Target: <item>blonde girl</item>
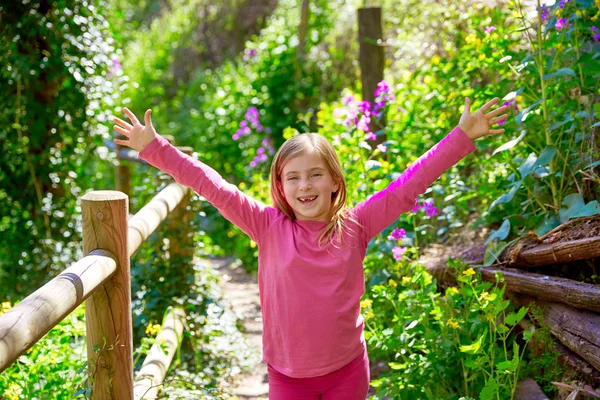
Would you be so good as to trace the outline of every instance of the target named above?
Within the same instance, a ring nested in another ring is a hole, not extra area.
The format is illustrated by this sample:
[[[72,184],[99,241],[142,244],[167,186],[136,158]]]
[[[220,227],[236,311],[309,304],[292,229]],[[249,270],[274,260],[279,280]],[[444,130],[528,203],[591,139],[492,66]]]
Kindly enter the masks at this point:
[[[115,139],[115,143],[139,150],[139,156],[207,199],[222,215],[241,229],[259,246],[258,280],[263,321],[263,360],[267,363],[269,378],[269,399],[276,400],[362,400],[366,398],[369,385],[369,363],[360,310],[360,299],[366,289],[362,264],[369,241],[398,218],[400,214],[412,209],[418,195],[423,193],[444,171],[475,150],[473,140],[486,135],[503,133],[504,129],[492,129],[493,125],[507,118],[505,106],[489,111],[498,99],[491,100],[475,113],[470,112],[471,103],[467,97],[465,108],[457,127],[415,162],[386,188],[351,208],[346,208],[346,186],[341,165],[333,147],[325,138],[316,134],[301,134],[286,141],[275,155],[271,170],[271,195],[274,206],[267,206],[253,199],[225,180],[212,168],[176,149],[157,133],[152,124],[150,109],[145,112],[145,125],[141,124],[131,110],[123,109],[131,123],[115,118],[115,130],[126,136],[126,140]]]

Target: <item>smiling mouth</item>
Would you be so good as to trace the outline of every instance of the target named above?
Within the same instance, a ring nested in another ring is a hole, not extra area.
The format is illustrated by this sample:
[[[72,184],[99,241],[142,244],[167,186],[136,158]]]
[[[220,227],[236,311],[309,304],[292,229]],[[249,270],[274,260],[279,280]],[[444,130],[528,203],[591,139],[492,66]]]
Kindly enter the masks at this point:
[[[319,196],[314,196],[310,197],[306,197],[298,198],[298,199],[300,202],[306,204],[311,203]]]

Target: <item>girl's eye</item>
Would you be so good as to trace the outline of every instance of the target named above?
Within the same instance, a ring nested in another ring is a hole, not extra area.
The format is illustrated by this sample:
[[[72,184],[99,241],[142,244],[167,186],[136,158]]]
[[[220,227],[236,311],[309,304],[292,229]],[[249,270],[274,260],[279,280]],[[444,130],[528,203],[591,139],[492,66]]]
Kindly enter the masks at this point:
[[[323,174],[317,173],[312,175],[313,177],[317,176],[321,176]]]
[[[288,180],[293,180],[297,179],[297,177],[289,177]]]

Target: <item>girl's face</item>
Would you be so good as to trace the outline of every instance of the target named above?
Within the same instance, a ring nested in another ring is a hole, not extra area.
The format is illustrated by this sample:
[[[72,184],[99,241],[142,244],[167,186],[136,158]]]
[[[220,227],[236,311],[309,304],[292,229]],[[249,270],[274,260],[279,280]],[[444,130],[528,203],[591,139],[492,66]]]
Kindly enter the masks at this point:
[[[286,200],[293,210],[295,215],[298,220],[304,220],[327,221],[328,216],[331,205],[332,194],[339,189],[339,185],[335,183],[333,178],[323,161],[316,154],[306,153],[291,159],[285,164],[281,174],[281,181],[283,194]]]

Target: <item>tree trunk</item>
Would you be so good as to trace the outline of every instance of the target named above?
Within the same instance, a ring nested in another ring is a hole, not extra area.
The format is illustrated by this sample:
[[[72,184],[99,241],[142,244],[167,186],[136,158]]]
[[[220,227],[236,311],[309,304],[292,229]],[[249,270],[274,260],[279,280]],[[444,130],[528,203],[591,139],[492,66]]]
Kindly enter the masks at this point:
[[[359,57],[361,73],[362,87],[362,96],[363,100],[367,100],[373,107],[375,98],[374,94],[377,88],[377,84],[383,80],[384,64],[384,50],[382,46],[378,45],[378,41],[383,39],[381,23],[381,8],[362,8],[358,10],[359,36]],[[373,115],[369,127],[372,132],[376,132],[384,128],[386,124],[385,117],[384,113],[379,123],[376,122]],[[370,141],[372,145],[376,145],[386,140],[385,135],[378,135],[376,141]]]

